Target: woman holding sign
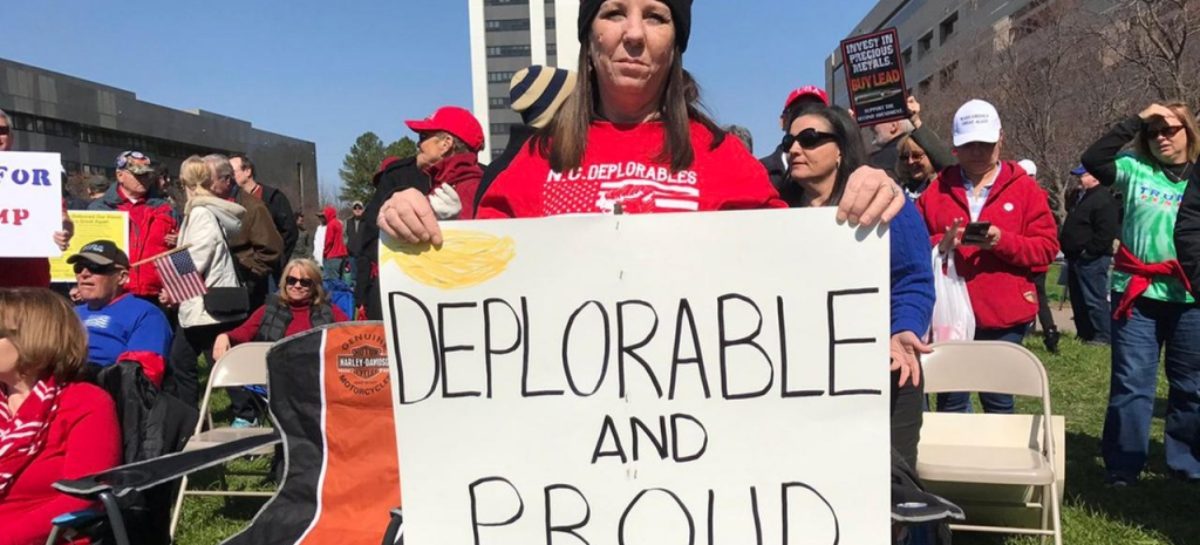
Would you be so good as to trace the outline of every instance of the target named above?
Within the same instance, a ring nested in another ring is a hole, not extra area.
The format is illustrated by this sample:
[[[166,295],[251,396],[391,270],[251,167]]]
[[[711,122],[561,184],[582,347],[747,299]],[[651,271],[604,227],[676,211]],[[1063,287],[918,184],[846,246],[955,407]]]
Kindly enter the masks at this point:
[[[581,44],[577,85],[551,124],[537,134],[503,174],[499,175],[480,205],[478,218],[539,217],[572,213],[646,213],[784,207],[762,167],[735,138],[730,138],[699,109],[699,89],[682,64],[691,29],[691,0],[584,0],[579,7],[578,34]],[[839,208],[838,219],[871,225],[894,218],[906,202],[902,191],[881,171],[863,166],[849,178]],[[400,189],[383,206],[377,219],[380,228],[400,241],[442,243],[441,232],[427,198],[416,189]]]
[[[934,301],[933,279],[930,261],[931,246],[921,218],[913,204],[907,203],[891,224],[890,251],[891,368],[893,372],[891,399],[891,431],[893,447],[911,466],[915,468],[924,401],[919,356],[931,350],[919,340],[929,329]],[[788,151],[791,181],[800,187],[799,195],[787,203],[794,207],[837,206],[843,197],[850,173],[866,162],[866,154],[859,136],[859,128],[846,111],[838,107],[819,105],[810,107],[789,121],[789,130],[784,142]]]

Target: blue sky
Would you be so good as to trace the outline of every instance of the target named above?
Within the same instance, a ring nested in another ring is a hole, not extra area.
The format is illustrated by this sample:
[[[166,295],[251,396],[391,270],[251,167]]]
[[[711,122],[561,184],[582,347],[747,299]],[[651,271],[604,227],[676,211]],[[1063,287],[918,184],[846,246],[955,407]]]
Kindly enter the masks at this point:
[[[3,0],[0,16],[6,23],[1,57],[133,91],[143,100],[179,109],[198,108],[250,121],[259,128],[316,142],[319,178],[323,185],[339,184],[337,170],[355,138],[370,129],[387,142],[409,134],[402,120],[424,117],[441,104],[471,105],[467,0],[386,0],[322,1],[210,0],[202,3],[135,0]],[[762,155],[779,141],[778,113],[789,90],[805,83],[824,84],[823,62],[839,41],[874,4],[866,0],[825,1],[799,0],[702,0],[695,3],[693,33],[685,64],[704,88],[704,100],[720,122],[745,125],[754,133],[756,155]]]

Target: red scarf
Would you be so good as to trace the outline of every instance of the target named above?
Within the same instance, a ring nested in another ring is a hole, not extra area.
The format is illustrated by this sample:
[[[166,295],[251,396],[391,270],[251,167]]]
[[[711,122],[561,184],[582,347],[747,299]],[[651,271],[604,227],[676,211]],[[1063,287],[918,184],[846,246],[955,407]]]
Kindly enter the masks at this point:
[[[28,397],[20,406],[15,415],[8,407],[8,393],[0,387],[0,500],[5,497],[16,478],[37,456],[45,444],[51,421],[58,408],[58,403],[62,389],[51,376],[36,383]]]
[[[1126,246],[1122,244],[1118,249],[1114,262],[1115,270],[1130,274],[1130,279],[1122,299],[1112,314],[1114,319],[1125,319],[1132,315],[1135,302],[1149,288],[1155,277],[1163,276],[1177,279],[1182,283],[1187,291],[1191,292],[1190,282],[1182,266],[1176,259],[1154,264],[1146,264],[1130,252]]]

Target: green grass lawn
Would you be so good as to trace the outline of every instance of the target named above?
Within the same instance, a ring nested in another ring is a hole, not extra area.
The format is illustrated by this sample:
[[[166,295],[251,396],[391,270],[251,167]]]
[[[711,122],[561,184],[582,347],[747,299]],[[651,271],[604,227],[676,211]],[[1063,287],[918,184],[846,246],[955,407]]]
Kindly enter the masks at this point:
[[[1063,518],[1064,543],[1086,545],[1200,545],[1200,485],[1189,485],[1170,479],[1163,460],[1163,416],[1166,394],[1165,382],[1160,379],[1157,408],[1153,428],[1150,465],[1141,482],[1133,487],[1117,490],[1106,488],[1103,482],[1104,473],[1098,446],[1107,399],[1110,366],[1108,349],[1083,345],[1073,337],[1063,339],[1061,355],[1051,355],[1042,348],[1041,338],[1031,337],[1026,345],[1045,362],[1050,378],[1054,413],[1066,415],[1067,433],[1066,458],[1066,495]],[[264,501],[257,499],[188,498],[176,541],[183,545],[215,545],[247,524]],[[234,488],[260,490],[270,461],[261,458],[229,464],[227,472],[254,473],[249,475],[228,474],[224,477]],[[1038,543],[1037,539],[971,534],[955,534],[955,543],[969,545]],[[195,482],[202,486],[212,486],[222,478],[222,470],[212,470],[198,476]],[[228,399],[221,394],[214,402],[227,422]],[[1018,403],[1018,411],[1036,412],[1037,402]],[[1053,285],[1057,278],[1056,271],[1052,271],[1047,283]]]

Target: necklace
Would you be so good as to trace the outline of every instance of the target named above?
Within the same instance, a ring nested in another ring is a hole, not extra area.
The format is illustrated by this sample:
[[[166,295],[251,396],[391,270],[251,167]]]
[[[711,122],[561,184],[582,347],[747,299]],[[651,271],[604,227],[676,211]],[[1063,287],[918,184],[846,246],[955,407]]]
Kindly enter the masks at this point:
[[[1162,169],[1171,181],[1175,183],[1179,183],[1189,178],[1191,171],[1194,166],[1193,162],[1188,162],[1181,165],[1182,168],[1179,174],[1177,174],[1171,170],[1172,165],[1164,165]]]

